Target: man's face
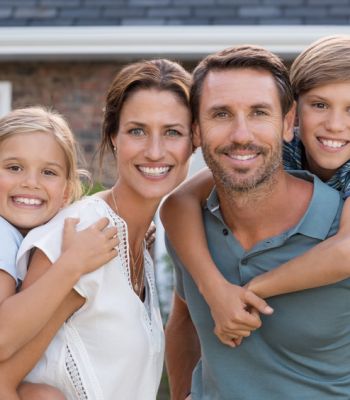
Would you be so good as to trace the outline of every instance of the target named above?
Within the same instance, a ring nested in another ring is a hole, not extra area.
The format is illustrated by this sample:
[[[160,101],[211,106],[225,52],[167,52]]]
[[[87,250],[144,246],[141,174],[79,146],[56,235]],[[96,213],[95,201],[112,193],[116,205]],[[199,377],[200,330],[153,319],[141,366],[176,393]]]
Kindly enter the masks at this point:
[[[276,171],[281,169],[282,139],[291,140],[294,115],[294,109],[283,118],[278,91],[272,75],[266,71],[246,68],[209,72],[203,84],[199,109],[199,122],[194,125],[196,146],[201,144],[204,157],[215,178],[217,185],[230,192],[239,192],[248,191],[270,181]]]

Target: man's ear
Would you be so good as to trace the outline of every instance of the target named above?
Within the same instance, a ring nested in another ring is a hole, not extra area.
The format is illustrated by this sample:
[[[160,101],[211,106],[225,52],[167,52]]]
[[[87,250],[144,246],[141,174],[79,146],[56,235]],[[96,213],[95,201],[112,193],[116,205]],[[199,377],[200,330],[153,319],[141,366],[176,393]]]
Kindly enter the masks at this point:
[[[292,106],[291,108],[285,116],[284,118],[283,125],[283,137],[284,141],[289,142],[293,139],[294,135],[294,131],[296,114],[296,102],[294,101]]]
[[[201,139],[200,130],[198,122],[194,122],[192,125],[193,138],[192,136],[192,138],[193,144],[196,148],[201,146]]]

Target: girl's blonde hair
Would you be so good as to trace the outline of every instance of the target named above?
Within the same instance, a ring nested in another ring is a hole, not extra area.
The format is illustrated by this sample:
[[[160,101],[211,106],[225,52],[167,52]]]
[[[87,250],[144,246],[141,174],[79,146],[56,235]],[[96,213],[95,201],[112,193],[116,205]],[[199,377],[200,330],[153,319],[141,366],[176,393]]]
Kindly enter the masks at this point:
[[[0,119],[0,143],[9,137],[18,134],[29,134],[39,132],[47,133],[53,136],[64,152],[67,166],[67,178],[69,190],[68,202],[74,201],[80,198],[83,192],[82,185],[80,179],[81,176],[89,176],[87,171],[78,169],[78,164],[77,145],[74,136],[65,119],[62,115],[55,111],[39,106],[25,108],[15,109]]]

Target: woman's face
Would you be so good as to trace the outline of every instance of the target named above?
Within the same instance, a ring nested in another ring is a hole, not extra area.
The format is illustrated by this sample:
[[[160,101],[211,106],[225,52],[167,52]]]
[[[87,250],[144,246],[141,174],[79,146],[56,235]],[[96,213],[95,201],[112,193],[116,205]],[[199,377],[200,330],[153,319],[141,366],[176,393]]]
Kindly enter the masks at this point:
[[[192,152],[191,131],[191,116],[188,108],[170,91],[151,89],[140,89],[130,95],[124,104],[121,111],[119,129],[113,140],[116,151],[118,174],[118,185],[127,185],[133,192],[146,199],[160,199],[174,189],[186,177],[188,170],[189,158]]]

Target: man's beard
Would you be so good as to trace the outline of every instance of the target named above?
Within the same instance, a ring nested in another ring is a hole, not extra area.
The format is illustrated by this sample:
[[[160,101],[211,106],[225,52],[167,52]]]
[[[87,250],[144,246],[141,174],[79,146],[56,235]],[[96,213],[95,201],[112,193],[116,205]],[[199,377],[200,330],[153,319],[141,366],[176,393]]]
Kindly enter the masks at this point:
[[[220,156],[231,153],[237,150],[251,150],[263,157],[264,157],[264,162],[259,168],[251,172],[249,167],[235,168],[230,169],[221,165],[220,161],[212,155],[209,147],[206,143],[202,143],[202,150],[204,158],[209,168],[212,172],[215,181],[217,185],[221,186],[226,193],[248,193],[272,182],[276,172],[282,166],[282,142],[275,146],[274,151],[268,156],[269,152],[265,147],[249,144],[244,145],[236,144],[232,144],[228,146],[222,146],[215,151],[216,155]]]

